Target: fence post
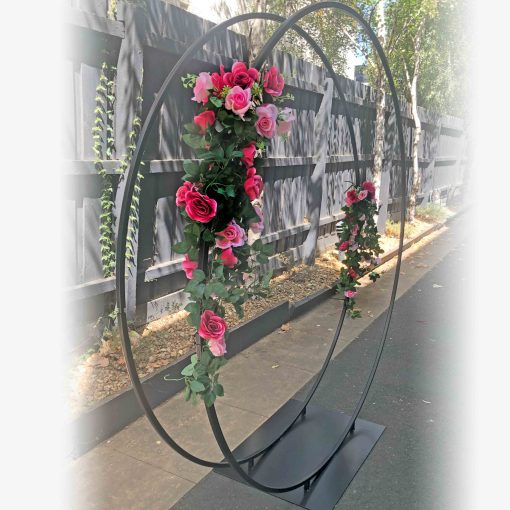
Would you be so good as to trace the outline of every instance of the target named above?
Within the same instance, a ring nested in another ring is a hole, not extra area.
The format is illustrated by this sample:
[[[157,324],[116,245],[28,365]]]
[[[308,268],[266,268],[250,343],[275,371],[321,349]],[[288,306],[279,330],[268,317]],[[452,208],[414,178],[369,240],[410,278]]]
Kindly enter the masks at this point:
[[[307,197],[308,212],[310,224],[310,228],[303,246],[303,257],[305,264],[310,265],[314,264],[316,253],[316,248],[320,224],[320,218],[323,187],[327,155],[329,127],[331,116],[333,92],[333,80],[328,77],[325,81],[323,98],[318,112],[314,121],[314,144],[313,161],[315,164],[310,180],[310,185]]]
[[[121,43],[117,67],[115,123],[115,134],[117,158],[122,158],[127,153],[129,144],[129,134],[133,127],[133,121],[136,115],[140,115],[138,97],[142,94],[143,72],[143,41],[145,25],[145,17],[139,8],[124,3],[119,5],[125,26],[125,36]],[[126,295],[126,313],[129,322],[135,320],[138,256],[138,229],[136,228],[132,236],[133,260],[127,269]],[[125,185],[125,179],[121,175],[118,185],[115,203],[115,210],[119,212]]]

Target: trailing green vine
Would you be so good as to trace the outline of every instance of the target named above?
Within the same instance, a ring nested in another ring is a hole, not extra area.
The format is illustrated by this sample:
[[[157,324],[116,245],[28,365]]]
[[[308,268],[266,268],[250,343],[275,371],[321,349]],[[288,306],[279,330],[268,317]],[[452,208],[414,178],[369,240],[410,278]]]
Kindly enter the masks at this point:
[[[116,67],[102,63],[99,83],[96,88],[94,125],[92,129],[94,160],[95,169],[102,179],[100,226],[100,244],[103,273],[105,278],[113,276],[115,267],[115,221],[114,208],[115,202],[114,175],[108,173],[104,166],[104,160],[112,160],[115,152],[114,121],[115,92],[115,79]],[[134,242],[139,220],[139,204],[143,175],[139,173],[136,180],[132,202],[130,207],[128,237],[127,238],[126,257],[129,265],[134,264],[135,260]],[[119,164],[115,172],[120,175],[124,174],[130,163],[136,147],[136,143],[141,127],[141,108],[142,98],[140,95],[137,99],[136,111],[128,137],[128,143],[126,154],[119,160]]]
[[[101,205],[100,222],[100,239],[101,259],[104,278],[109,277],[113,275],[115,265],[114,238],[114,191],[113,176],[108,174],[104,166],[104,161],[112,159],[114,148],[113,124],[114,94],[114,78],[115,68],[103,63],[99,79],[99,83],[96,88],[95,105],[95,118],[92,133],[94,158],[94,165],[97,172],[102,177],[102,190],[100,200]]]

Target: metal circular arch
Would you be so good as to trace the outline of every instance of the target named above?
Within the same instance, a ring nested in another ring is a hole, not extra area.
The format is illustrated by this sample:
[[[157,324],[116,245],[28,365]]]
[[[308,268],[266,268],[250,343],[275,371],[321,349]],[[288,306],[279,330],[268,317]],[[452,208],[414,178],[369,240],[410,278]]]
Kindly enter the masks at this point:
[[[183,448],[168,434],[155,415],[150,404],[147,399],[137,372],[128,335],[127,320],[125,309],[125,268],[124,264],[128,221],[128,213],[136,177],[147,137],[153,127],[155,116],[161,106],[166,90],[182,64],[201,46],[215,35],[219,30],[241,21],[260,18],[275,21],[284,22],[286,18],[270,13],[251,13],[233,18],[215,27],[193,44],[174,66],[159,91],[148,114],[147,118],[142,128],[141,134],[126,177],[126,185],[119,218],[119,230],[117,239],[116,282],[116,290],[120,321],[121,338],[126,364],[133,386],[134,391],[141,406],[150,423],[163,440],[178,453],[192,462],[208,467],[229,467],[229,462],[215,462],[202,459],[193,455]],[[246,463],[260,455],[278,441],[292,426],[299,417],[311,399],[322,379],[336,346],[345,317],[346,311],[343,307],[336,331],[322,367],[300,408],[295,412],[295,416],[281,432],[279,436],[264,447],[237,461],[240,464]],[[339,81],[329,61],[322,50],[308,33],[296,25],[290,27],[304,38],[318,54],[333,80],[343,106],[351,139],[353,151],[356,182],[360,183],[359,160],[353,125]]]
[[[332,8],[341,10],[357,20],[366,31],[372,42],[382,63],[391,92],[396,118],[400,148],[402,169],[401,176],[401,211],[400,218],[401,222],[398,254],[393,285],[386,318],[377,353],[372,366],[361,396],[352,415],[332,450],[306,478],[285,487],[272,487],[259,482],[245,472],[236,460],[226,441],[218,419],[214,405],[206,409],[213,433],[223,454],[233,469],[249,484],[258,489],[266,492],[279,493],[291,491],[309,483],[321,473],[344,442],[360,412],[372,384],[385,344],[396,296],[402,257],[405,223],[407,179],[405,148],[399,102],[391,71],[383,49],[377,37],[369,25],[359,13],[350,7],[338,2],[326,1],[307,6],[288,18],[274,33],[262,49],[253,66],[259,67],[288,29],[309,13],[322,9]]]

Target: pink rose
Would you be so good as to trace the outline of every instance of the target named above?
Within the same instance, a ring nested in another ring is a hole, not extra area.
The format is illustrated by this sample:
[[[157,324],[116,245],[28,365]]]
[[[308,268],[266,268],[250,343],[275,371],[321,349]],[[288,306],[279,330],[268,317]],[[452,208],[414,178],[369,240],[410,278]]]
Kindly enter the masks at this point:
[[[362,188],[367,191],[370,195],[371,198],[374,198],[376,194],[376,192],[375,185],[370,181],[366,181],[362,183]]]
[[[226,344],[224,338],[221,338],[223,339],[212,341],[214,340],[210,340],[208,343],[209,348],[212,354],[216,357],[222,356],[227,352],[226,348]]]
[[[348,273],[349,275],[352,279],[356,279],[358,276],[357,272],[351,267],[348,269]]]
[[[251,104],[251,89],[247,89],[243,90],[240,86],[235,86],[230,90],[225,99],[225,107],[227,110],[231,110],[236,114],[242,119],[244,118],[244,115],[249,108]]]
[[[247,170],[247,178],[244,183],[244,188],[251,202],[256,199],[258,199],[263,189],[263,181],[260,175],[256,174],[256,168],[251,168]]]
[[[243,154],[241,161],[249,168],[253,166],[253,164],[256,152],[256,146],[255,142],[251,142],[249,145],[242,150]]]
[[[292,123],[295,119],[295,116],[293,112],[290,108],[284,108],[280,113],[278,117],[279,121],[278,122],[277,130],[277,134],[281,136],[289,133],[292,127]]]
[[[209,90],[213,88],[212,80],[210,74],[206,72],[201,72],[198,77],[195,83],[195,87],[193,89],[195,96],[191,99],[197,102],[207,103],[210,94]]]
[[[194,188],[194,184],[188,181],[185,181],[183,185],[179,187],[176,193],[176,204],[179,208],[186,205],[186,200],[185,198],[188,192],[193,190]]]
[[[190,260],[187,254],[185,254],[185,259],[182,263],[183,270],[185,271],[186,276],[189,280],[193,278],[193,271],[198,267],[198,263],[199,262]]]
[[[256,111],[258,118],[255,125],[256,130],[259,135],[268,138],[273,138],[276,133],[276,120],[278,113],[277,107],[273,104],[265,104],[265,105],[257,107]]]
[[[252,220],[249,225],[252,232],[256,234],[261,233],[264,229],[264,218],[263,213],[260,207],[255,205],[253,207],[255,211],[259,218],[259,219],[258,223]]]
[[[362,190],[358,195],[358,201],[361,201],[365,199],[368,195],[368,191],[366,190]]]
[[[216,246],[220,248],[225,249],[232,247],[238,247],[244,245],[246,236],[244,229],[237,224],[233,219],[222,232],[216,232],[217,239],[216,240]]]
[[[349,245],[349,241],[345,241],[340,244],[339,249],[341,251],[346,251],[348,249]]]
[[[228,248],[224,250],[223,251],[219,258],[222,264],[228,268],[232,269],[237,263],[238,262],[238,258],[233,254],[232,248]]]
[[[192,220],[203,223],[207,223],[215,217],[217,208],[217,203],[214,199],[195,191],[189,191],[186,195],[185,199],[186,201],[185,211]]]
[[[348,290],[344,292],[345,297],[350,298],[352,298],[356,296],[357,294],[357,292],[353,290]]]
[[[208,127],[214,125],[216,117],[214,111],[210,110],[207,110],[194,117],[194,122],[200,129],[199,133],[203,135]]]
[[[258,71],[254,68],[247,68],[245,62],[237,62],[233,64],[231,72],[223,73],[222,76],[224,82],[227,86],[232,87],[239,86],[243,88],[251,88],[254,82],[258,80],[259,76]]]
[[[356,236],[359,232],[359,226],[360,225],[356,224],[352,227],[351,234],[352,236]]]
[[[226,331],[227,327],[226,323],[224,319],[216,315],[213,311],[209,310],[205,310],[202,314],[198,331],[199,336],[206,340],[215,342],[223,339]]]
[[[272,66],[266,73],[264,77],[264,83],[263,85],[266,92],[271,95],[276,97],[281,96],[284,86],[284,79],[275,66]]]
[[[359,200],[357,196],[356,191],[355,189],[350,189],[346,194],[346,205],[349,207],[353,204],[358,202]]]

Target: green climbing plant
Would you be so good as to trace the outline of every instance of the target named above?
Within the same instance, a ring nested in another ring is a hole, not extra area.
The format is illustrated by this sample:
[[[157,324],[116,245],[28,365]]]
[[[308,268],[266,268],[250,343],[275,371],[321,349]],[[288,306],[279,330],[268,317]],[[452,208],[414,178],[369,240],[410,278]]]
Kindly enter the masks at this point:
[[[116,67],[103,63],[101,67],[99,82],[96,88],[94,124],[92,130],[94,161],[95,169],[102,179],[100,226],[100,235],[99,239],[103,272],[105,278],[113,275],[115,268],[115,218],[114,207],[115,201],[114,176],[105,169],[104,161],[112,160],[115,153],[114,119]],[[135,258],[135,251],[134,244],[138,227],[141,186],[143,175],[139,173],[136,180],[133,197],[130,208],[126,253],[128,265],[134,264]],[[137,97],[136,111],[128,137],[128,144],[126,153],[120,160],[115,172],[122,176],[128,168],[135,150],[137,140],[141,127],[141,113],[142,95]]]

